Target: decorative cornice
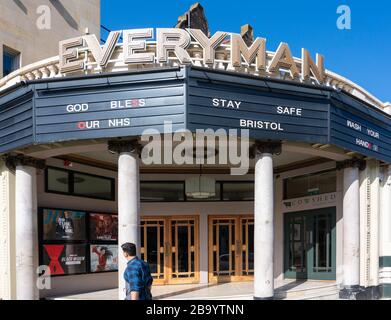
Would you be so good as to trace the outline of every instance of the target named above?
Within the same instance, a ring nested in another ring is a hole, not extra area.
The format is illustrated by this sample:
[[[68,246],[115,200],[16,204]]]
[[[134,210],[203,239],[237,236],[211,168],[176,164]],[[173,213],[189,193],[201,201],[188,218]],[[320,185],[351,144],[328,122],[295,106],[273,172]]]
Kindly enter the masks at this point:
[[[366,161],[362,159],[354,157],[355,158],[348,159],[343,161],[337,162],[336,166],[337,170],[341,170],[347,168],[357,168],[362,171],[363,170],[365,170],[366,166]]]
[[[279,142],[265,142],[257,141],[250,147],[249,154],[251,159],[253,159],[257,156],[266,153],[280,155],[281,153],[281,143]]]
[[[118,154],[126,152],[132,153],[136,153],[139,157],[141,155],[141,151],[142,147],[139,143],[137,139],[133,140],[113,140],[108,142],[108,150],[113,153],[118,153]]]
[[[38,159],[30,157],[20,154],[16,155],[7,155],[3,156],[3,159],[8,169],[14,171],[17,166],[28,166],[33,167],[37,169],[44,169],[46,166],[46,161],[41,159]]]

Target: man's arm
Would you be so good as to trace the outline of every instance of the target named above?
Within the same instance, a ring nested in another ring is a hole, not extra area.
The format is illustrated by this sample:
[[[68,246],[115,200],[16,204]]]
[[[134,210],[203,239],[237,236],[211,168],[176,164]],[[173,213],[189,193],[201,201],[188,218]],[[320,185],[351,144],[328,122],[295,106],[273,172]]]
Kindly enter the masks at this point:
[[[140,292],[142,288],[142,284],[141,279],[140,270],[130,269],[132,270],[126,269],[125,276],[125,280],[128,284],[128,290],[127,295],[130,299],[131,300],[139,300],[140,296]]]
[[[139,300],[139,292],[137,291],[131,291],[130,298],[131,296],[131,300]]]

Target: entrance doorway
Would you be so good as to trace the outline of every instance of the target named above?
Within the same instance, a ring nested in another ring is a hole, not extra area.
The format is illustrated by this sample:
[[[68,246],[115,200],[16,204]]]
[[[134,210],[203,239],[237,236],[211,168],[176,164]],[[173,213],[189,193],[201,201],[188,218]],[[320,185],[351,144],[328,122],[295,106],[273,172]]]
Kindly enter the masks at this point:
[[[154,279],[154,284],[199,283],[199,250],[198,227],[198,216],[171,216],[169,217],[146,217],[141,219],[141,258],[147,261],[150,265],[152,275]]]
[[[252,280],[254,272],[254,218],[251,216],[211,216],[209,219],[209,282],[218,282],[241,281]]]
[[[284,217],[285,240],[284,241],[284,258],[285,278],[306,279],[331,280],[336,280],[336,210],[333,206],[332,208],[327,208],[290,213],[286,213]]]

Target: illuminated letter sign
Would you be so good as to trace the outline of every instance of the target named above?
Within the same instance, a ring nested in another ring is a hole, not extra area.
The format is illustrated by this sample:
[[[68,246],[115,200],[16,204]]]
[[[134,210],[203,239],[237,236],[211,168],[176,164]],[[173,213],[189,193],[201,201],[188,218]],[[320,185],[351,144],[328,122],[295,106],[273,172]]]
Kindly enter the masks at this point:
[[[170,64],[170,60],[174,60],[177,64],[186,65],[190,64],[203,65],[213,68],[217,67],[216,60],[216,53],[222,53],[218,55],[219,63],[223,60],[230,68],[239,71],[244,67],[249,68],[254,72],[262,71],[262,74],[267,73],[273,77],[279,77],[279,71],[288,72],[289,77],[296,80],[300,78],[305,81],[314,80],[319,83],[323,83],[325,78],[324,57],[316,54],[316,64],[312,59],[310,54],[306,49],[302,49],[301,61],[295,60],[287,43],[281,43],[274,54],[268,54],[266,50],[266,38],[256,38],[250,46],[245,43],[240,34],[217,31],[212,37],[208,37],[199,29],[160,28],[156,29],[156,41],[153,40],[154,32],[153,28],[144,28],[111,32],[105,44],[101,46],[95,35],[87,35],[60,42],[60,72],[64,74],[89,70],[100,72],[102,68],[107,68],[110,63],[118,65],[121,70],[127,65],[136,64]],[[123,33],[123,45],[116,44]],[[115,59],[110,60],[116,51]]]

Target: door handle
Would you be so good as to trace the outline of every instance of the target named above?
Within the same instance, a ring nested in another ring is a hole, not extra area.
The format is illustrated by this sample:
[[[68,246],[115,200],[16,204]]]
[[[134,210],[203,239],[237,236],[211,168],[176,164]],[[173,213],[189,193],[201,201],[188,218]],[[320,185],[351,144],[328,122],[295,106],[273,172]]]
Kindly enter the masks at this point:
[[[236,256],[239,256],[240,255],[241,247],[241,241],[237,240],[236,239],[235,248],[235,252]]]
[[[165,242],[164,246],[165,256],[168,257],[171,255],[171,246],[169,242]]]

